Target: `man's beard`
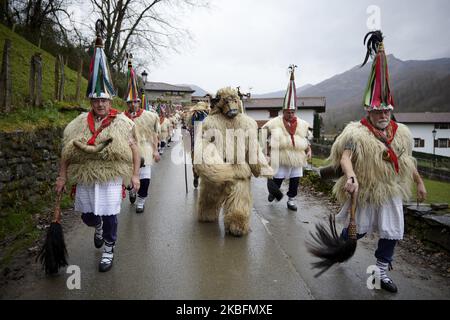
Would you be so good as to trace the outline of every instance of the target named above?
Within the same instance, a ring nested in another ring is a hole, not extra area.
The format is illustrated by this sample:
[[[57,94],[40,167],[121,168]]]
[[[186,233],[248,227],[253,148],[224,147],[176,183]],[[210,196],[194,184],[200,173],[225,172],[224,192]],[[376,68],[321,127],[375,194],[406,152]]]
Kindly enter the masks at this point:
[[[379,129],[382,130],[383,130],[389,125],[389,121],[387,120],[381,120],[383,121],[378,121],[375,126]]]

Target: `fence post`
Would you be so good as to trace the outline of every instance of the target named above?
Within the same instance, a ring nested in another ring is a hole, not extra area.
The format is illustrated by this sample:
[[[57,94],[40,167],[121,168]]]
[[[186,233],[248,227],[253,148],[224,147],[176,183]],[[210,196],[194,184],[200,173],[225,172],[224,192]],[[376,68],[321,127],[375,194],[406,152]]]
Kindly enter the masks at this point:
[[[12,93],[11,74],[9,58],[10,57],[11,41],[10,39],[5,39],[5,43],[4,45],[2,66],[0,74],[0,109],[3,113],[7,113],[11,111],[11,99]]]
[[[56,56],[55,59],[54,78],[54,99],[57,101],[59,97],[59,56]]]
[[[42,104],[42,60],[41,53],[36,53],[35,55],[34,64],[35,62],[36,82],[35,80],[36,86],[35,95],[34,106],[41,106]]]
[[[35,100],[35,65],[34,61],[35,59],[35,55],[34,55],[30,57],[30,62],[29,81],[29,100],[31,105],[34,106]]]
[[[80,100],[81,81],[81,77],[83,68],[83,60],[84,59],[80,58],[80,62],[78,72],[77,78],[76,93],[76,101],[79,102]]]
[[[64,69],[64,58],[61,54],[60,57],[60,73],[59,92],[59,99],[60,101],[64,100],[64,84],[65,80]]]

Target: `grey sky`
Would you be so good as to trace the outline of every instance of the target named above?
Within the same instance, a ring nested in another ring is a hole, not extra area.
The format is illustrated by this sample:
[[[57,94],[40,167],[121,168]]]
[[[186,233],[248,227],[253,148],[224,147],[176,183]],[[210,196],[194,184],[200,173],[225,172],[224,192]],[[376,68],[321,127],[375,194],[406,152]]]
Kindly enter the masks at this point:
[[[183,53],[178,55],[171,54],[155,66],[149,66],[150,72],[149,80],[173,83],[191,83],[213,92],[219,88],[228,85],[235,86],[240,85],[245,91],[252,87],[252,93],[262,93],[284,89],[287,84],[287,66],[292,63],[299,65],[296,82],[298,86],[308,83],[315,84],[344,71],[362,62],[365,52],[362,41],[367,29],[366,23],[369,17],[366,11],[369,5],[377,5],[380,9],[382,30],[385,35],[385,50],[403,60],[450,57],[450,0],[411,1],[403,0],[386,1],[358,0],[327,1],[323,0],[308,1],[302,0],[212,0],[211,10],[200,9],[193,12],[185,26],[189,28],[195,40],[189,47],[183,48]]]
[[[366,32],[369,15],[366,11],[371,4],[380,7],[381,28],[385,36],[385,51],[403,60],[420,60],[450,57],[450,0],[392,0],[388,1],[360,0],[344,0],[340,1],[322,0],[211,0],[211,9],[194,9],[189,16],[178,18],[192,34],[195,41],[180,48],[180,54],[167,54],[157,64],[144,66],[149,74],[148,80],[179,84],[184,83],[195,84],[210,92],[214,92],[222,86],[241,86],[245,92],[252,86],[252,93],[262,93],[284,89],[288,82],[287,66],[293,63],[299,66],[296,76],[297,87],[309,83],[315,84],[342,72],[362,62],[365,54],[365,49],[362,42]]]

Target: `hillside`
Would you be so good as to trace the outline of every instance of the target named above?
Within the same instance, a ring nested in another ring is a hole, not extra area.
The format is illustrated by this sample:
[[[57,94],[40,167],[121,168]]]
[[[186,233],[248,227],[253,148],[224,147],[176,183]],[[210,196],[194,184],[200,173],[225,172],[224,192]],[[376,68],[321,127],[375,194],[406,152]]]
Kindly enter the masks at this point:
[[[76,91],[77,72],[71,69],[66,66],[64,71],[65,75],[65,99],[61,102],[57,102],[53,101],[54,91],[54,79],[55,57],[34,45],[22,37],[13,32],[0,23],[0,59],[2,59],[5,39],[11,39],[10,61],[12,82],[12,112],[8,114],[0,114],[0,131],[13,131],[18,129],[27,130],[52,126],[64,126],[80,113],[77,111],[58,112],[63,107],[67,109],[80,106],[85,109],[89,108],[89,101],[84,98],[87,87],[87,80],[82,78],[80,94],[83,100],[78,103],[74,102]],[[40,52],[42,57],[42,71],[43,75],[42,84],[42,98],[43,106],[40,108],[32,108],[27,105],[29,90],[28,86],[29,78],[30,60],[32,55],[37,52]],[[125,103],[119,97],[114,99],[113,107],[122,110],[126,108]]]
[[[450,109],[450,64],[450,58],[422,61],[413,60],[409,61],[403,61],[389,54],[388,61],[391,88],[396,106],[395,112],[444,112]],[[322,115],[326,132],[336,133],[348,121],[357,119],[366,113],[361,104],[371,66],[370,62],[362,68],[358,66],[324,81],[305,90],[302,94],[306,96],[325,96],[327,100],[327,106],[326,113]]]
[[[202,88],[196,85],[190,84],[175,84],[178,86],[185,86],[189,87],[193,90],[195,90],[195,92],[191,95],[194,96],[201,96],[201,97],[205,96],[208,92]]]
[[[36,52],[40,52],[42,55],[43,84],[42,101],[53,100],[54,88],[54,73],[55,57],[46,52],[29,42],[0,23],[0,57],[3,57],[4,39],[10,39],[12,43],[10,60],[12,76],[13,100],[12,102],[14,106],[19,107],[23,105],[24,99],[28,94],[29,91],[28,87],[30,63],[31,56]],[[65,93],[67,100],[71,100],[75,97],[77,73],[71,69],[65,66]],[[87,84],[87,80],[83,78],[81,90],[82,96],[86,92]]]
[[[281,98],[285,96],[286,90],[281,90],[279,91],[262,94],[256,94],[252,95],[252,97],[257,98]],[[310,84],[306,84],[306,85],[296,88],[297,90],[297,94],[303,94],[304,91],[314,86]]]

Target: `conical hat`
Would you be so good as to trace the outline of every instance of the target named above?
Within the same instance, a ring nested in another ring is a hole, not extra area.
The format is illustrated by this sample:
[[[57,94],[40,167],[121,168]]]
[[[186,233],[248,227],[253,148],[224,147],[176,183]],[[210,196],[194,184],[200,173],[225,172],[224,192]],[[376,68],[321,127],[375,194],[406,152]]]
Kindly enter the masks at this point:
[[[127,54],[128,59],[128,63],[127,84],[128,82],[127,93],[125,100],[126,102],[141,101],[139,94],[137,83],[137,79],[135,71],[132,65],[132,54]]]
[[[96,39],[94,53],[91,59],[89,74],[89,78],[86,96],[92,99],[97,99],[101,98],[112,99],[116,95],[111,78],[106,56],[103,47],[102,35],[103,35],[105,26],[103,21],[99,19],[96,23]]]
[[[291,65],[290,67],[289,65],[290,73],[290,78],[286,92],[283,103],[283,110],[297,110],[297,101],[295,82],[294,71],[297,66],[293,65]]]
[[[363,105],[367,111],[378,110],[394,110],[394,103],[389,84],[389,79],[388,66],[383,43],[383,36],[381,31],[373,31],[368,33],[367,33],[364,39],[364,45],[368,36],[370,36],[367,42],[367,53],[364,61],[361,67],[365,65],[370,55],[375,57],[374,58],[363,100]]]

